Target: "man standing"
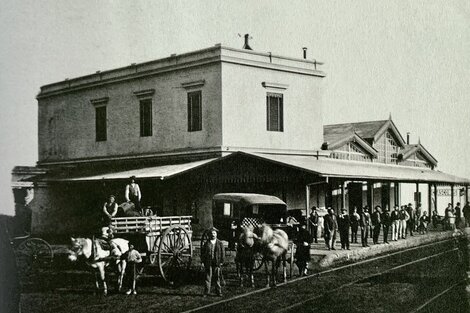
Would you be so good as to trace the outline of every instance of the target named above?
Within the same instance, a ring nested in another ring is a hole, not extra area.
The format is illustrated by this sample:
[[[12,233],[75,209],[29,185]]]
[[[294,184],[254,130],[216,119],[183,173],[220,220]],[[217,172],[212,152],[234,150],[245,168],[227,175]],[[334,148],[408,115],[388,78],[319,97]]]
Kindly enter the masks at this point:
[[[463,213],[465,220],[465,227],[470,226],[470,202],[467,201],[467,202],[463,209]]]
[[[394,209],[391,214],[392,235],[392,239],[393,241],[397,241],[399,237],[399,228],[400,220],[398,206],[396,205],[395,204]]]
[[[204,244],[201,253],[201,260],[204,265],[205,271],[205,289],[204,296],[209,295],[213,276],[214,276],[216,283],[216,291],[218,296],[222,296],[221,283],[221,268],[224,262],[224,258],[225,254],[223,244],[220,240],[217,239],[217,234],[218,230],[213,226],[210,230],[209,240]]]
[[[360,216],[357,212],[357,208],[355,207],[354,206],[353,212],[350,217],[351,225],[351,243],[357,243],[357,234],[359,226]]]
[[[407,221],[409,220],[409,216],[406,210],[406,205],[402,205],[400,210],[399,213],[399,217],[400,221],[399,226],[399,233],[398,238],[406,239],[406,233]]]
[[[457,202],[455,209],[454,207],[455,215],[455,224],[457,228],[461,228],[460,227],[462,212],[461,206],[460,202]]]
[[[418,225],[421,217],[423,213],[422,207],[420,202],[419,204],[418,202],[418,205],[416,209],[416,213],[415,222],[416,220],[415,227],[415,231],[417,231]]]
[[[415,227],[416,217],[416,213],[411,203],[410,202],[406,208],[406,212],[408,213],[409,217],[409,219],[407,223],[407,229],[406,233],[407,233],[409,229],[410,236],[413,236],[413,232]]]
[[[373,228],[373,242],[374,244],[378,244],[378,241],[382,224],[381,217],[381,208],[380,206],[376,206],[373,213],[371,217],[371,220]]]
[[[310,228],[311,236],[316,244],[317,242],[318,244],[318,226],[319,218],[316,206],[314,206],[310,209],[312,210],[309,217]]]
[[[369,214],[367,206],[363,208],[363,210],[360,215],[361,238],[361,242],[363,247],[369,247],[368,242],[369,231],[370,223],[370,214]]]
[[[141,193],[139,185],[135,182],[136,176],[131,176],[129,182],[126,186],[125,193],[125,198],[127,202],[132,202],[135,206],[135,210],[140,213],[141,211],[140,200],[141,202]]]
[[[326,246],[329,250],[336,250],[335,248],[336,238],[336,234],[338,227],[337,220],[336,216],[331,208],[328,209],[328,213],[324,218],[324,235]]]
[[[338,218],[338,225],[340,236],[341,245],[341,249],[343,250],[345,249],[350,250],[349,233],[350,223],[350,218],[348,214],[347,213],[346,209],[342,208],[341,213]]]
[[[302,223],[297,236],[296,245],[296,253],[295,257],[296,259],[296,263],[299,269],[299,276],[304,276],[308,274],[308,264],[311,259],[310,252],[310,246],[312,239],[309,233],[306,228],[306,224]]]
[[[381,216],[382,223],[383,227],[383,239],[384,243],[388,244],[388,236],[390,227],[392,223],[391,219],[391,215],[389,211],[387,206],[386,206],[384,211]]]

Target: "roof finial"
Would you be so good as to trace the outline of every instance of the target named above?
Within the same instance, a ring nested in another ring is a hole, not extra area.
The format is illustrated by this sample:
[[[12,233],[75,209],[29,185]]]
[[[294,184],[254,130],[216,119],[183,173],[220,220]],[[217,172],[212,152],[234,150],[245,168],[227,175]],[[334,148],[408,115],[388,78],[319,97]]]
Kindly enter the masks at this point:
[[[389,119],[391,122],[392,118],[392,115],[390,111],[389,115]]]
[[[419,136],[418,139],[418,145],[421,145],[420,138]]]

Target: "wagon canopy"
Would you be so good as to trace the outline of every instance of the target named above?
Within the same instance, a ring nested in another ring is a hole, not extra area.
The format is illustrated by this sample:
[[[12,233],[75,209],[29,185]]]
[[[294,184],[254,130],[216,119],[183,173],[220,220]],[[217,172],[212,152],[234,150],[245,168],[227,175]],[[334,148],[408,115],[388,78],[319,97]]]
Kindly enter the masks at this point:
[[[213,201],[226,201],[235,203],[239,203],[243,207],[256,204],[261,205],[281,205],[288,206],[285,202],[274,196],[260,194],[248,193],[220,193],[213,196]]]

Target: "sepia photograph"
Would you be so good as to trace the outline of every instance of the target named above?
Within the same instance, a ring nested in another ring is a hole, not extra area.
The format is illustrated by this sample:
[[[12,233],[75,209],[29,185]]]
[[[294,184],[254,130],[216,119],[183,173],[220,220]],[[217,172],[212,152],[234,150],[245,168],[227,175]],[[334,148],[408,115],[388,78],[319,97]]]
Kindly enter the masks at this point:
[[[470,313],[470,2],[466,0],[249,1],[93,0],[0,0],[0,160],[0,313],[196,312],[435,313]]]

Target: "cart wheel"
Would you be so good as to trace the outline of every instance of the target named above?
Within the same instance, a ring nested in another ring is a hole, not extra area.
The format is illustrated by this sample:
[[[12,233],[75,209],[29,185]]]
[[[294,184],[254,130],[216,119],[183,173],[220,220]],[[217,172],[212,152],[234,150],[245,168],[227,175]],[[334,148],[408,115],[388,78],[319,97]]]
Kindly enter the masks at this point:
[[[20,273],[24,276],[28,276],[32,274],[36,273],[40,270],[50,267],[53,259],[53,251],[51,247],[45,240],[38,238],[30,238],[22,242],[21,242],[15,251],[17,261],[17,265]]]
[[[209,239],[209,231],[207,230],[203,232],[200,242],[200,252],[202,255],[203,248],[205,244]]]
[[[180,275],[182,271],[188,270],[190,266],[192,258],[192,242],[189,233],[182,227],[178,225],[174,225],[165,230],[160,239],[158,254],[158,263],[161,276],[167,281],[173,283],[176,277]]]
[[[259,270],[263,265],[264,264],[264,260],[262,254],[258,252],[256,252],[254,256],[254,260],[253,269],[255,271]]]

